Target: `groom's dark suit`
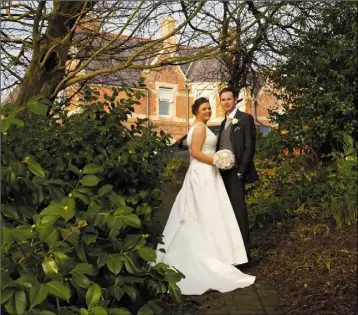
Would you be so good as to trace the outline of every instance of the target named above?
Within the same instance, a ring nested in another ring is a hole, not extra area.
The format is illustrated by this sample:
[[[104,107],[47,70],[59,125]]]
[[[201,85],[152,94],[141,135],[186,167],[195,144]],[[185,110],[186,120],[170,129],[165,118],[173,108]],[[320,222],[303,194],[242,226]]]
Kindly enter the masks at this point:
[[[235,167],[229,170],[221,171],[222,177],[232,205],[242,234],[248,256],[249,256],[249,226],[247,209],[245,205],[245,182],[251,183],[257,181],[258,177],[253,161],[253,159],[255,152],[256,130],[253,117],[249,114],[237,110],[235,117],[238,121],[236,125],[231,124],[226,131],[224,130],[226,121],[226,119],[222,122],[217,143],[217,151],[225,148],[223,137],[227,137],[231,143],[229,146],[235,156]],[[241,178],[236,174],[241,174]]]

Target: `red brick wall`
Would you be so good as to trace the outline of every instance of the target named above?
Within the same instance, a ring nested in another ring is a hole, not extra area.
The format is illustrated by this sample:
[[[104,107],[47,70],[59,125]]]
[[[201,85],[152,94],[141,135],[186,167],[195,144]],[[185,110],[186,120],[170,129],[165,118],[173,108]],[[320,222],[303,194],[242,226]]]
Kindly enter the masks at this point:
[[[194,101],[194,93],[189,85],[189,91],[187,88],[186,79],[179,67],[173,66],[168,66],[163,68],[144,72],[145,79],[148,90],[142,90],[146,95],[149,94],[149,100],[145,96],[140,100],[140,104],[134,106],[135,109],[133,117],[129,118],[128,126],[134,122],[137,116],[141,118],[147,117],[147,104],[149,110],[150,124],[154,125],[158,131],[162,130],[167,133],[171,134],[175,141],[187,133],[188,127],[193,119],[191,111],[191,106]],[[268,109],[277,106],[276,99],[273,97],[268,89],[263,89],[256,95],[256,112],[252,111],[251,100],[250,96],[245,94],[244,98],[245,112],[250,113],[259,121],[265,125],[269,125],[268,116]],[[158,106],[158,97],[157,93],[159,86],[164,86],[168,84],[176,90],[174,106],[175,106],[175,117],[159,117],[157,110]],[[209,122],[209,125],[217,125],[225,115],[220,103],[218,94],[215,99],[215,115],[218,122]],[[112,95],[111,87],[97,86],[101,94],[99,100],[104,102],[103,94]],[[78,103],[79,96],[72,99],[70,109],[74,109]],[[125,98],[126,94],[122,91],[117,99]],[[189,115],[189,124],[187,117]]]
[[[280,110],[281,108],[280,104],[278,103],[276,98],[273,94],[271,88],[267,86],[261,89],[258,94],[257,94],[255,103],[256,107],[256,112],[257,120],[267,126],[270,126],[271,124],[269,120],[269,115],[268,110]]]

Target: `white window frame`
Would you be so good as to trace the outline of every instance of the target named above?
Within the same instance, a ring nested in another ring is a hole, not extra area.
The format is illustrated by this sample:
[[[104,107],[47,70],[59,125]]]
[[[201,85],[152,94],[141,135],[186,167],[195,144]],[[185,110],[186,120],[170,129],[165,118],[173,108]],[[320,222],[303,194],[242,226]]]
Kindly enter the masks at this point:
[[[212,110],[212,118],[216,118],[216,90],[212,88],[197,88],[196,91],[196,99],[198,99],[200,97],[204,97],[208,99]]]
[[[174,101],[174,96],[173,98],[174,93],[174,89],[169,87],[159,87],[158,92],[158,116],[163,117],[170,117],[173,115],[172,110],[173,105]],[[169,113],[168,115],[162,114],[160,112],[160,107],[161,101],[166,101],[169,105]],[[170,97],[169,97],[166,99],[162,99],[161,91],[171,92],[170,93]]]

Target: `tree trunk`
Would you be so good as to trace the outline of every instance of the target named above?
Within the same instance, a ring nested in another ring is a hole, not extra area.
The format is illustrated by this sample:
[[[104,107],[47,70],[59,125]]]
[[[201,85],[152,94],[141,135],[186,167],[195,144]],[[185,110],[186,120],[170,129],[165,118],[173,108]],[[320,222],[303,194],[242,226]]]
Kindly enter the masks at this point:
[[[83,17],[93,6],[94,2],[74,1],[54,1],[54,8],[48,22],[48,26],[44,36],[37,43],[34,37],[34,48],[31,62],[24,77],[16,103],[23,106],[32,96],[41,95],[53,101],[55,97],[51,97],[57,85],[63,78],[65,74],[65,69],[72,38],[70,38],[56,47],[52,47],[59,41],[62,41],[69,34],[77,19],[79,13]]]

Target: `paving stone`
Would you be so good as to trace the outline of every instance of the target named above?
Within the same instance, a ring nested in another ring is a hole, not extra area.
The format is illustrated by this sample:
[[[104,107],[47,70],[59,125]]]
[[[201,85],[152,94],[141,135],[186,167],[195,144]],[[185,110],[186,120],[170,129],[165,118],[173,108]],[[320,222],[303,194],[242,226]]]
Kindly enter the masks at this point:
[[[261,276],[256,269],[256,271],[251,273],[258,275],[254,285],[246,288],[240,289],[226,293],[222,293],[214,291],[208,292],[201,296],[191,296],[187,299],[195,303],[197,307],[188,312],[181,313],[186,315],[197,314],[219,315],[223,314],[230,315],[281,315],[278,304],[277,294],[271,283]]]

